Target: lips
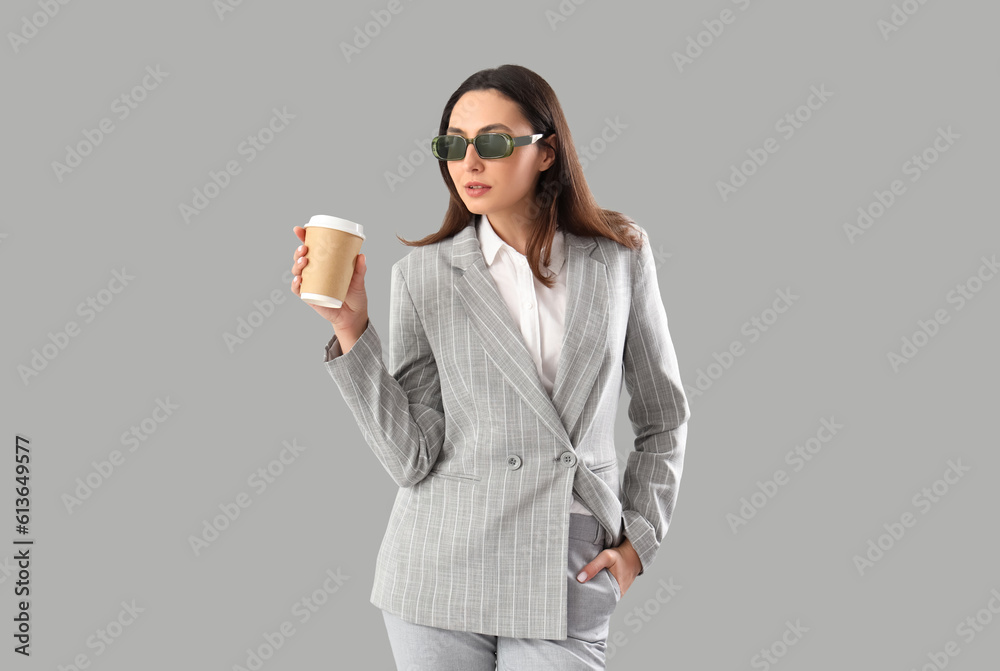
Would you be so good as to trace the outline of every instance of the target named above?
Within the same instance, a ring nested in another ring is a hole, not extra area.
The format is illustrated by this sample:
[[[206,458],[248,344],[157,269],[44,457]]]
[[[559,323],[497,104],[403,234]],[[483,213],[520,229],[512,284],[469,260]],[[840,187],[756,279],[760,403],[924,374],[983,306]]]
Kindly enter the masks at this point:
[[[475,198],[483,196],[491,190],[490,186],[477,181],[471,181],[466,183],[464,188],[468,197]]]

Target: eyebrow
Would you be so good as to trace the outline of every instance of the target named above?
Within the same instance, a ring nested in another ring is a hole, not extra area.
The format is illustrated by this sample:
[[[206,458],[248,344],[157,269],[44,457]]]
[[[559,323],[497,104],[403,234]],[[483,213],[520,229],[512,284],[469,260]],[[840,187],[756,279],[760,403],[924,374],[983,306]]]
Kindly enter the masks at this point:
[[[479,129],[477,135],[491,130],[500,129],[508,131],[511,133],[515,132],[511,128],[501,123],[493,123],[495,124],[490,124]],[[446,132],[451,133],[464,134],[464,130],[454,127],[450,127]]]

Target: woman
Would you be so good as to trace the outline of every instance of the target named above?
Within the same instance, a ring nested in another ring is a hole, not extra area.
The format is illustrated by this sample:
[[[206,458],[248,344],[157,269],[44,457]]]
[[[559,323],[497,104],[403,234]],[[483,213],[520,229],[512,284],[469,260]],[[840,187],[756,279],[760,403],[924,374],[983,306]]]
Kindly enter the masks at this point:
[[[311,306],[335,328],[324,361],[378,459],[400,487],[377,559],[371,602],[381,608],[398,668],[462,669],[604,669],[609,620],[618,601],[651,563],[666,532],[677,497],[689,415],[646,232],[622,214],[599,208],[586,184],[560,104],[546,81],[525,67],[506,65],[471,75],[448,100],[432,147],[451,197],[443,226],[437,233],[408,244],[417,247],[392,266],[388,369],[383,362],[380,336],[369,319],[364,284],[366,257],[360,253],[343,307]],[[629,415],[637,436],[621,483],[613,433],[622,380],[630,393]],[[294,252],[292,290],[297,294],[309,250],[302,245]]]

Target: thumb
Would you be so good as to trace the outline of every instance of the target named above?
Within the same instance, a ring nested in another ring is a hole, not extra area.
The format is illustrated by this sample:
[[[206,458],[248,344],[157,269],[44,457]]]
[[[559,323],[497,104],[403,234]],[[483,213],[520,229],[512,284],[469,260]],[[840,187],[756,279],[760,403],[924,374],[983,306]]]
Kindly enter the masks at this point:
[[[587,582],[602,569],[611,564],[606,548],[596,557],[583,568],[577,576],[578,582]]]

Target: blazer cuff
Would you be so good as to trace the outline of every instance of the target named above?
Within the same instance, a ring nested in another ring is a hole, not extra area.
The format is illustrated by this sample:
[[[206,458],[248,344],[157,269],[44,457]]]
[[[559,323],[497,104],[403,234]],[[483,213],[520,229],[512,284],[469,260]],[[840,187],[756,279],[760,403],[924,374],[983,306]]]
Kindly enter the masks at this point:
[[[335,333],[324,349],[324,362],[329,362],[335,358],[343,355],[342,348],[338,337]]]
[[[342,349],[338,336],[334,335],[326,345],[324,363],[329,373],[342,389],[352,389],[351,380],[370,376],[372,368],[372,358],[376,363],[375,369],[382,365],[382,348],[380,339],[370,318],[367,327],[349,351],[345,354]]]
[[[335,333],[329,341],[324,349],[324,364],[344,355],[339,338],[336,333]],[[358,342],[368,333],[369,329],[366,326],[366,329],[359,338]],[[372,325],[369,318],[368,326]]]
[[[624,535],[630,542],[639,556],[642,566],[638,575],[642,575],[652,563],[660,544],[655,537],[655,529],[635,510],[623,510],[622,514],[624,522]]]

